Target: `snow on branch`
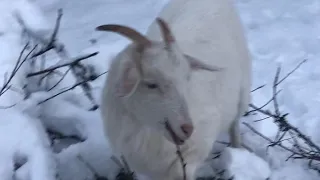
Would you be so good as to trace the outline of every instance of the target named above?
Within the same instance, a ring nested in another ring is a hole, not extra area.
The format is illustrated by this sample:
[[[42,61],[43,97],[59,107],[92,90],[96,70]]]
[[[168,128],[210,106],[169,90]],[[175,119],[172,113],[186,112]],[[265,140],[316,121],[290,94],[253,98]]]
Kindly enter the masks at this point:
[[[75,65],[81,61],[89,58],[98,54],[98,52],[94,52],[96,53],[90,53],[92,54],[85,55],[70,59],[70,60],[67,61],[69,62],[60,63],[51,67],[45,69],[40,71],[27,74],[27,77],[30,77],[46,73],[53,71],[59,68],[61,68],[67,66],[71,66]]]
[[[29,44],[28,42],[23,48],[13,69],[10,73],[9,79],[7,76],[8,76],[8,73],[5,73],[4,82],[3,86],[0,89],[0,96],[1,96],[7,91],[12,88],[10,84],[12,80],[18,71],[21,67],[28,59],[31,53],[35,50],[36,46],[33,48],[32,49],[24,58],[22,57],[27,48]]]
[[[25,77],[30,78],[37,76],[41,76],[40,79],[41,81],[54,73],[57,73],[56,70],[65,67],[70,67],[62,76],[62,77],[55,85],[48,89],[49,92],[56,87],[65,77],[70,70],[75,78],[76,82],[72,87],[67,90],[57,93],[51,97],[38,104],[40,104],[61,94],[77,87],[81,87],[88,99],[92,102],[93,106],[89,110],[95,110],[99,107],[93,97],[91,90],[92,88],[89,82],[93,81],[107,72],[97,75],[92,67],[83,65],[81,61],[92,57],[97,55],[98,52],[82,55],[76,57],[72,57],[71,58],[64,45],[58,41],[57,37],[60,25],[60,22],[63,14],[61,9],[59,8],[55,26],[51,36],[49,38],[41,35],[35,32],[30,28],[26,24],[18,13],[15,14],[17,20],[23,29],[23,34],[35,41],[37,43],[42,45],[42,47],[36,51],[35,50],[29,58],[35,58],[40,56],[44,56],[47,51],[53,50],[60,57],[60,61],[55,65],[49,67],[35,72],[29,72]]]
[[[50,38],[48,39],[44,37],[43,37],[35,32],[30,28],[28,27],[22,18],[19,13],[15,13],[15,16],[18,22],[21,26],[23,29],[23,34],[27,35],[30,38],[32,38],[38,42],[46,46],[44,46],[30,57],[33,58],[41,55],[53,49],[59,53],[64,53],[65,55],[67,54],[64,48],[64,45],[58,42],[57,41],[57,36],[60,25],[61,19],[63,14],[61,9],[58,10],[58,15],[57,17],[55,26],[52,34]]]
[[[89,88],[84,84],[88,84],[89,81],[93,81],[95,80],[102,75],[104,75],[106,72],[103,73],[97,76],[95,76],[91,78],[85,79],[82,81],[77,83],[70,87],[66,89],[61,91],[61,92],[54,94],[56,95],[50,96],[50,97],[43,100],[38,103],[39,104],[41,104],[49,100],[54,98],[55,97],[73,89],[79,86],[86,86],[84,87]],[[98,105],[96,105],[89,110],[96,110],[98,107]]]
[[[275,140],[267,137],[252,127],[252,126],[245,122],[242,123],[257,135],[258,135],[270,143],[268,147],[272,147],[277,146],[291,153],[287,160],[290,159],[301,159],[309,161],[309,167],[315,170],[320,171],[320,169],[317,169],[313,163],[314,162],[320,163],[320,147],[316,143],[297,128],[288,122],[287,117],[288,113],[284,113],[284,114],[280,112],[277,97],[279,93],[278,86],[304,63],[308,60],[303,60],[291,71],[279,80],[280,72],[282,67],[278,67],[276,73],[273,83],[272,89],[273,95],[271,99],[266,103],[263,106],[259,107],[253,104],[248,105],[254,110],[249,111],[244,115],[248,115],[253,112],[257,112],[261,113],[269,118],[272,118],[274,123],[279,127]],[[273,103],[274,111],[264,109],[269,103]],[[282,142],[289,142],[293,147],[286,145]],[[267,118],[261,119],[263,120]]]
[[[42,91],[43,82],[47,82],[45,89],[48,92],[55,90],[51,97],[41,98],[42,101],[37,104],[43,103],[77,87],[81,87],[90,101],[92,102],[93,106],[90,110],[94,110],[99,107],[93,97],[90,83],[106,73],[97,74],[92,66],[83,64],[82,61],[97,55],[97,52],[75,56],[70,56],[65,47],[58,39],[58,35],[62,13],[61,8],[58,12],[58,16],[53,30],[49,37],[46,37],[45,34],[39,32],[31,28],[17,12],[15,16],[23,31],[22,35],[28,38],[23,46],[17,59],[14,63],[11,70],[4,74],[4,79],[3,84],[0,84],[0,96],[4,96],[6,92],[20,90],[25,96],[25,100],[35,91]],[[44,127],[44,133],[48,134],[48,139],[51,139],[51,150],[54,149],[54,142],[57,140],[72,139],[78,142],[83,142],[86,140],[86,136],[81,136],[71,130],[61,131],[58,126],[52,127]],[[76,82],[65,89],[60,90],[56,90],[58,86],[70,71],[71,71]],[[47,52],[52,51],[58,56],[59,60],[56,64],[45,67]],[[13,80],[18,78],[20,81],[26,84],[21,87],[15,87]],[[16,167],[15,171],[22,171],[27,167],[22,164]],[[58,75],[59,78],[50,78],[54,75]],[[5,108],[9,108],[17,104],[14,104]],[[66,68],[65,72],[61,73],[64,68]],[[49,79],[53,84],[48,84]],[[36,67],[36,64],[40,64],[40,67]],[[77,125],[74,129],[78,129]],[[53,153],[57,153],[54,150]]]

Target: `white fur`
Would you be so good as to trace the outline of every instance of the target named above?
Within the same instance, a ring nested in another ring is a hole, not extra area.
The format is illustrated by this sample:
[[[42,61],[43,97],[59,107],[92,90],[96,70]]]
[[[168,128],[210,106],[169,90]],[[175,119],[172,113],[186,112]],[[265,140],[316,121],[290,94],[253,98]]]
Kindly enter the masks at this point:
[[[213,72],[200,70],[191,72],[189,83],[178,87],[184,87],[179,90],[185,99],[194,128],[194,132],[181,148],[186,164],[188,180],[193,179],[195,171],[209,154],[213,143],[221,132],[229,131],[234,146],[238,147],[240,142],[239,125],[238,121],[247,109],[250,99],[251,73],[251,59],[248,52],[246,41],[241,24],[231,0],[171,0],[163,10],[160,15],[169,25],[177,41],[180,50],[210,65],[223,68],[218,72]],[[101,111],[104,122],[105,133],[114,152],[125,157],[130,167],[135,171],[146,175],[155,180],[175,180],[182,179],[182,172],[180,163],[177,158],[175,145],[166,139],[160,131],[156,131],[145,124],[136,120],[125,106],[122,99],[115,95],[115,87],[119,79],[119,73],[123,70],[124,64],[130,62],[133,45],[131,44],[122,51],[115,58],[110,66],[108,77],[103,90]],[[154,21],[147,34],[147,38],[160,41],[162,37],[159,30],[159,25]],[[150,117],[157,117],[157,112],[153,111]],[[131,106],[133,112],[135,107]],[[134,105],[138,107],[139,103]]]

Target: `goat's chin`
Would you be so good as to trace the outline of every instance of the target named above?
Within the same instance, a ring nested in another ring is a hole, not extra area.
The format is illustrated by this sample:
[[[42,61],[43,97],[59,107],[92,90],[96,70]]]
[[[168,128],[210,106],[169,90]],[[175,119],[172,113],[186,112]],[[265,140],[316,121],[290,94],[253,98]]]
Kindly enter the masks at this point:
[[[176,135],[173,136],[173,137],[168,134],[166,134],[165,137],[167,140],[175,145],[183,145],[185,142],[186,141],[180,138]]]

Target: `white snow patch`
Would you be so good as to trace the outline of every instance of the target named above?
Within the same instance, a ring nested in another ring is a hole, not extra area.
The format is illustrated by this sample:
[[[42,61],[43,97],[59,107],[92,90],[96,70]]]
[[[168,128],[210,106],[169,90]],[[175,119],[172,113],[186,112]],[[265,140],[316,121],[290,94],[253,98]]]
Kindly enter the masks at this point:
[[[7,172],[3,172],[5,178],[7,173],[13,170],[13,164],[15,159],[21,159],[26,158],[28,161],[28,166],[30,179],[35,180],[39,180],[43,179],[54,180],[55,174],[55,162],[50,146],[47,136],[41,123],[37,118],[31,118],[15,109],[0,110],[0,116],[2,117],[0,123],[0,135],[1,153],[0,164],[8,164],[4,167],[0,167],[1,171],[5,169],[10,170]]]
[[[264,180],[270,177],[271,171],[267,162],[254,154],[246,150],[242,149],[229,148],[225,148],[220,158],[221,166],[225,167],[226,171],[226,172],[225,176],[230,177],[234,176],[235,180]]]

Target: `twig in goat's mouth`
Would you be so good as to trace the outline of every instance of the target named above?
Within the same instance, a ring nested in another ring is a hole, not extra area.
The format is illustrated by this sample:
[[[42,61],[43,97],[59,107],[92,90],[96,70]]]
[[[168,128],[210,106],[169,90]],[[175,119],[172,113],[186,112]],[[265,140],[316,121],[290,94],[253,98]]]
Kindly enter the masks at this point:
[[[176,153],[177,153],[179,159],[182,166],[183,174],[183,180],[186,180],[186,162],[185,164],[184,159],[180,150],[179,144],[180,145],[184,143],[184,141],[179,138],[173,131],[168,121],[166,121],[165,124],[166,129],[167,129],[170,134],[172,138],[175,142],[176,147],[177,151]]]
[[[182,145],[184,142],[184,140],[183,140],[177,136],[175,132],[173,130],[168,121],[166,121],[165,124],[166,129],[167,129],[170,134],[171,138],[172,138],[176,145]]]

